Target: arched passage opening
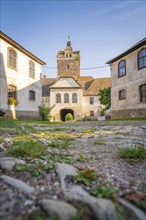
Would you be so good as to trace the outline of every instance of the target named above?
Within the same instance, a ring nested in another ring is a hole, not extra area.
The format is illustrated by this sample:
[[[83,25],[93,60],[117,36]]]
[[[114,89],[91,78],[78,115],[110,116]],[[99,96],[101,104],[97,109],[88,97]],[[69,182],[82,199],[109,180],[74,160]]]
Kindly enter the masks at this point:
[[[60,117],[61,121],[65,121],[65,118],[66,114],[71,113],[74,119],[74,114],[72,109],[62,109],[60,112]]]

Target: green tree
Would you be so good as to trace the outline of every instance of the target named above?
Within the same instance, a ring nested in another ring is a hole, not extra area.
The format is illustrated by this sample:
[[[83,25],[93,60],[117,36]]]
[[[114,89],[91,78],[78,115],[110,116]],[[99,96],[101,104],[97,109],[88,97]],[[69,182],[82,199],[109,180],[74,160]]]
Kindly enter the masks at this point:
[[[65,121],[68,121],[73,120],[73,117],[71,113],[67,113],[69,114],[66,114],[65,119]]]
[[[99,93],[98,94],[100,98],[99,99],[101,104],[105,105],[104,111],[105,110],[106,110],[110,108],[111,106],[111,88],[109,87],[110,88],[106,88],[99,90]]]

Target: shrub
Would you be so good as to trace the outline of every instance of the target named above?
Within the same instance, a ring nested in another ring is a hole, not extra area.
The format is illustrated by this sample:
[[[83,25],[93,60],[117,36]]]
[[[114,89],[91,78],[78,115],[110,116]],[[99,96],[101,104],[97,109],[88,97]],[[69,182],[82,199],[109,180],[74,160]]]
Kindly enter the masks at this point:
[[[67,113],[69,114],[66,114],[65,119],[65,121],[69,121],[73,120],[73,117],[71,113]]]
[[[47,107],[44,105],[40,106],[39,107],[39,112],[42,118],[42,120],[49,120],[49,116],[51,109]]]
[[[105,112],[105,109],[102,109],[100,112],[100,116],[104,116],[105,114],[104,110]]]

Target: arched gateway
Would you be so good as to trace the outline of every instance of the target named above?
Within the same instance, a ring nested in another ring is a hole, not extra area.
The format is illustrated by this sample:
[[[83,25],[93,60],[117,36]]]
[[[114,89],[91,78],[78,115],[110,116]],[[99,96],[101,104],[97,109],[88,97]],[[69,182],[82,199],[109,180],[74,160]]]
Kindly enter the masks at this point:
[[[62,109],[60,112],[60,117],[61,121],[65,121],[65,118],[66,114],[71,113],[74,119],[74,113],[72,109]]]

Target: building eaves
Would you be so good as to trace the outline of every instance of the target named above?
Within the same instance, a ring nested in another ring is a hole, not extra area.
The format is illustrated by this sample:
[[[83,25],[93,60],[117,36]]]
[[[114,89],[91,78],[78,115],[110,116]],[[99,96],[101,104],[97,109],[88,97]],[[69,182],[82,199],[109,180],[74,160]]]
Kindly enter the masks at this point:
[[[122,58],[127,55],[136,50],[142,46],[146,45],[146,38],[143,39],[137,43],[127,50],[114,58],[106,62],[106,64],[110,64]]]
[[[2,32],[0,30],[0,38],[4,40],[10,44],[14,47],[22,52],[26,55],[29,56],[29,57],[37,62],[42,65],[45,65],[46,63],[40,59],[30,52],[23,47],[11,38]]]

